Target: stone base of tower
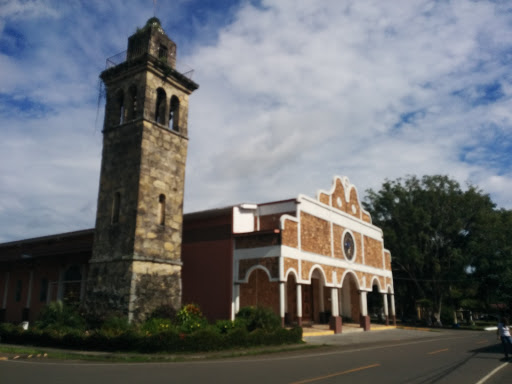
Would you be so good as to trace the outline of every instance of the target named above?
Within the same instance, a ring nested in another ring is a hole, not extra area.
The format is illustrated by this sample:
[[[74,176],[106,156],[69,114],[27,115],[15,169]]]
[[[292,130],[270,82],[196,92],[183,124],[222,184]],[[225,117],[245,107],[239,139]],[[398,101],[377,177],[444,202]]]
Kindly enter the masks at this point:
[[[142,322],[156,310],[163,310],[167,312],[178,311],[181,306],[181,265],[172,264],[149,261],[114,261],[110,262],[91,262],[84,308],[88,315],[98,319],[103,319],[110,316],[126,316],[130,322]]]

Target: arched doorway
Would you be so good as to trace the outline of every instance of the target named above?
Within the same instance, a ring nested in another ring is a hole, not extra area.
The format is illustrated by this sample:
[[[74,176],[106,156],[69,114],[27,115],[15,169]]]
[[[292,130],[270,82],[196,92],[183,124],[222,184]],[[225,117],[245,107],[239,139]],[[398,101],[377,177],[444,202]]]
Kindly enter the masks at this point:
[[[376,280],[373,280],[372,291],[368,293],[367,300],[368,309],[368,313],[372,322],[382,323],[385,322],[385,318],[383,304],[383,298]]]
[[[344,324],[345,322],[353,323],[359,323],[360,315],[360,304],[359,299],[358,284],[355,275],[352,273],[347,273],[344,278],[342,282],[342,286],[341,293],[342,297],[341,301],[342,305],[340,309],[340,313],[343,319]]]
[[[297,324],[298,319],[297,314],[297,281],[296,277],[294,273],[289,273],[287,278],[286,285],[285,313],[285,324],[290,325]]]

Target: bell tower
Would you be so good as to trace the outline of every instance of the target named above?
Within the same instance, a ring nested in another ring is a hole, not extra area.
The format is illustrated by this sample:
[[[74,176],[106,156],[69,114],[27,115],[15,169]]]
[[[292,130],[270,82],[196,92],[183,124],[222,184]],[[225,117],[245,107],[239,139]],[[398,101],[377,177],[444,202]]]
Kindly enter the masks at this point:
[[[100,316],[114,314],[128,317],[129,321],[142,321],[158,307],[171,307],[177,310],[181,305],[181,247],[184,185],[188,138],[187,116],[189,95],[198,88],[197,84],[176,69],[176,44],[166,35],[157,18],[150,18],[144,27],[129,38],[125,60],[107,60],[107,69],[99,75],[106,87],[106,104],[103,134],[103,148],[93,252],[90,264],[85,305],[87,312]]]

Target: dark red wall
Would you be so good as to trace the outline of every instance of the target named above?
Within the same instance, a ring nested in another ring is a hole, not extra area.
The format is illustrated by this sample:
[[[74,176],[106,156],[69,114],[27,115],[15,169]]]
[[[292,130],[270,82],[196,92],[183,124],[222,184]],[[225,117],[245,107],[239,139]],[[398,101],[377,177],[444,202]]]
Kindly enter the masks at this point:
[[[232,214],[230,210],[214,217],[184,217],[184,234],[182,252],[183,267],[182,271],[183,293],[183,304],[193,303],[198,304],[204,315],[211,321],[219,319],[229,319],[231,315],[233,246],[232,233]]]

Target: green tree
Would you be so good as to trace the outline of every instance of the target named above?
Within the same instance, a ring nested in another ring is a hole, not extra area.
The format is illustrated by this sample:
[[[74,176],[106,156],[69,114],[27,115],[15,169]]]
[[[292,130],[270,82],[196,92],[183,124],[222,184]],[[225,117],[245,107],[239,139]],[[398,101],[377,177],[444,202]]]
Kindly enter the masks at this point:
[[[475,251],[474,255],[478,255],[471,260],[472,270],[472,276],[475,281],[475,297],[487,311],[495,311],[497,308],[491,308],[490,304],[496,305],[501,309],[508,308],[509,312],[512,306],[512,211],[503,209],[495,211],[481,222],[481,226],[474,237],[472,247]]]
[[[435,175],[418,178],[413,176],[393,181],[386,180],[379,191],[368,190],[364,206],[371,213],[374,224],[380,227],[384,233],[385,246],[391,251],[393,272],[395,280],[395,293],[400,311],[407,314],[412,314],[418,304],[432,313],[436,321],[441,323],[441,311],[444,304],[457,306],[462,298],[461,291],[471,277],[471,269],[479,255],[474,239],[477,235],[477,230],[482,227],[482,221],[495,209],[490,197],[471,185],[464,192],[458,183],[447,176]]]

